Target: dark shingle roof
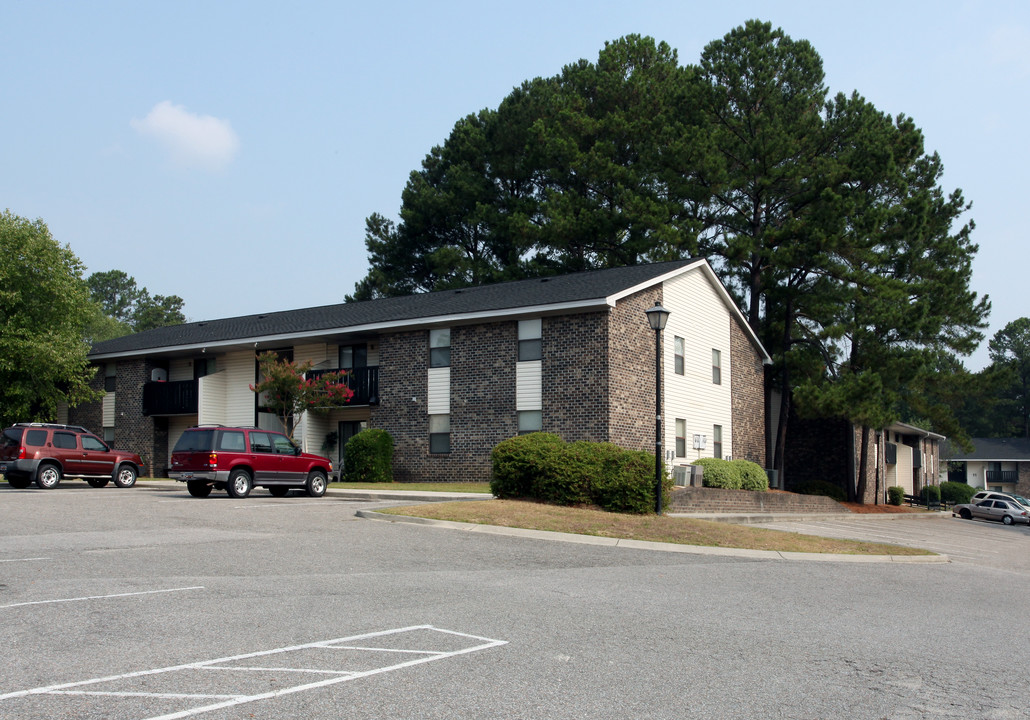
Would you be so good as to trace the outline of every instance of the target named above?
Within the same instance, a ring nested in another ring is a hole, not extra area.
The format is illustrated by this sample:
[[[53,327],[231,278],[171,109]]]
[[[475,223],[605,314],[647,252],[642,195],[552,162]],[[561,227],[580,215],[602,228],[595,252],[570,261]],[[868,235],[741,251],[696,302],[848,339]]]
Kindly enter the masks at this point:
[[[943,459],[959,461],[1030,461],[1030,440],[1023,438],[971,438],[974,448],[972,452],[966,453],[959,447],[950,443],[943,443],[941,452]]]
[[[474,313],[511,311],[519,308],[603,300],[610,296],[654,280],[697,261],[680,261],[632,266],[443,291],[400,297],[299,309],[196,322],[156,329],[99,343],[93,346],[89,356],[99,357],[186,346],[224,343],[261,338],[389,324]]]

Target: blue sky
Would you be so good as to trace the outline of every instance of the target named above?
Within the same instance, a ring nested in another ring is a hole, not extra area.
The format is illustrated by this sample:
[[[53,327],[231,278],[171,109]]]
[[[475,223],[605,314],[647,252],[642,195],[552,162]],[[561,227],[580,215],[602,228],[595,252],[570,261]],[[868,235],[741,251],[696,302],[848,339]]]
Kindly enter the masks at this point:
[[[808,39],[822,56],[830,91],[857,91],[886,113],[910,115],[945,162],[944,190],[963,189],[981,248],[974,265],[973,288],[993,300],[990,335],[1030,311],[1024,298],[1030,250],[1025,238],[1026,168],[1030,167],[1026,121],[1030,96],[1030,4],[1023,2],[724,2],[655,1],[391,2],[67,2],[0,0],[0,67],[4,67],[0,110],[0,208],[46,221],[58,240],[71,246],[90,272],[120,268],[155,294],[182,296],[188,319],[199,320],[339,302],[365,274],[364,219],[374,211],[396,218],[404,183],[431,147],[444,141],[458,118],[497,104],[524,79],[554,75],[579,58],[595,59],[604,42],[632,33],[653,36],[677,49],[681,64],[697,63],[704,46],[752,17],[770,21],[796,39]],[[987,363],[986,343],[966,364],[976,370]]]

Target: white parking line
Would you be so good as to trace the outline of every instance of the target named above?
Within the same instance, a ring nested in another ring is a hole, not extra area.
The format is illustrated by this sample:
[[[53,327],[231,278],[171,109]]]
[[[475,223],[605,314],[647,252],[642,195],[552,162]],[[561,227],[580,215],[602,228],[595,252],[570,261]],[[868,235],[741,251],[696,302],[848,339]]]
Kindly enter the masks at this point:
[[[135,592],[105,595],[46,600],[18,603],[0,606],[0,609],[4,609],[27,606],[81,601],[103,599],[116,598],[165,593],[204,589],[204,586],[191,586],[187,587]]]
[[[45,557],[31,557],[29,558],[0,559],[0,563],[19,562],[44,561],[49,561],[53,558]]]
[[[504,645],[508,642],[439,628],[429,625],[420,625],[231,656],[156,669],[145,670],[0,694],[0,702],[30,696],[56,695],[124,698],[128,697],[170,700],[216,701],[175,712],[152,717],[145,720],[177,720],[225,708],[332,685]],[[87,686],[192,670],[220,670],[226,678],[231,678],[234,671],[253,671],[320,674],[330,676],[320,680],[257,694],[153,692],[95,690],[82,689]],[[364,669],[347,669],[333,665],[344,662],[355,662],[352,652],[394,656],[398,654],[413,657],[395,663]],[[238,660],[288,654],[297,654],[298,667],[267,668],[234,665]],[[368,640],[395,638],[395,647],[376,647],[369,645]],[[327,652],[317,654],[318,664],[312,668],[309,650],[323,650]],[[340,656],[335,651],[351,651]]]

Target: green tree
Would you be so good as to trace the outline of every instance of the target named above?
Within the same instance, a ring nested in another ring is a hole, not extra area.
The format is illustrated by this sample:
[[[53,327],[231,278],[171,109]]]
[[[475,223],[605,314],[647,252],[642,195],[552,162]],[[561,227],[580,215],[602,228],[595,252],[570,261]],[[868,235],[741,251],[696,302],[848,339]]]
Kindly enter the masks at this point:
[[[295,419],[306,411],[325,412],[332,408],[347,405],[354,394],[346,382],[347,371],[331,371],[315,377],[307,377],[312,369],[311,361],[297,364],[290,360],[281,358],[272,350],[257,355],[262,380],[250,386],[251,391],[263,396],[263,405],[274,412],[292,439]]]
[[[1025,438],[1030,438],[1030,318],[1020,318],[1009,323],[995,334],[989,343],[989,353],[995,373],[1000,376],[999,381],[1002,386],[1001,396],[1011,421],[1008,425]],[[1003,428],[999,428],[998,436],[1007,436]]]
[[[183,312],[184,300],[176,295],[165,296],[159,295],[151,296],[146,287],[140,289],[135,278],[119,270],[92,273],[87,279],[91,296],[100,306],[105,314],[117,324],[108,323],[98,320],[96,324],[96,334],[104,339],[165,326],[181,324],[186,321]]]
[[[87,362],[88,345],[84,340],[84,331],[95,310],[82,275],[83,265],[69,247],[59,244],[41,219],[30,221],[5,210],[0,217],[0,420],[4,425],[17,421],[54,421],[60,404],[74,405],[97,398],[89,385],[95,371]]]

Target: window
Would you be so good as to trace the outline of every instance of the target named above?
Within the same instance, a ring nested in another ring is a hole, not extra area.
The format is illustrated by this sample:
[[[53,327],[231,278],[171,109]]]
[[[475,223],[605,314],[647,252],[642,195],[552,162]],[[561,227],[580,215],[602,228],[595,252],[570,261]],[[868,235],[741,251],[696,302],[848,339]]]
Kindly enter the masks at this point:
[[[244,433],[237,431],[223,431],[220,435],[218,450],[229,452],[244,452],[245,448]]]
[[[289,438],[284,435],[275,434],[271,436],[274,443],[276,453],[288,455],[296,455],[296,446],[291,442]]]
[[[439,454],[449,453],[451,449],[450,444],[450,423],[449,414],[429,415],[429,453]]]
[[[713,457],[723,459],[722,429],[722,426],[718,425],[713,425]]]
[[[674,360],[675,366],[674,368],[675,374],[681,375],[685,375],[685,364],[684,360],[685,350],[685,342],[684,338],[676,336],[674,339]]]
[[[76,449],[78,445],[75,435],[71,433],[55,432],[53,438],[53,446],[64,449]]]
[[[534,432],[538,432],[542,430],[542,411],[538,410],[518,411],[518,432],[520,435]]]
[[[114,363],[107,363],[105,366],[104,389],[107,392],[116,392],[116,371],[117,365]]]
[[[195,380],[202,378],[215,373],[216,371],[215,367],[216,363],[215,358],[198,358],[193,361],[194,377]]]
[[[115,427],[103,427],[103,438],[105,442],[113,446],[114,441]]]
[[[540,360],[542,356],[542,323],[541,319],[518,321],[518,361],[527,361]]]
[[[449,367],[451,363],[450,354],[450,329],[437,329],[429,331],[430,351],[430,367]]]
[[[273,452],[272,442],[268,434],[263,432],[250,432],[250,439],[251,453],[269,453]]]
[[[687,453],[686,444],[686,423],[685,419],[675,419],[675,453],[676,457],[686,457]]]
[[[84,435],[81,437],[83,450],[102,451],[107,451],[108,447],[96,437]]]
[[[367,347],[364,343],[360,345],[348,345],[339,347],[339,368],[348,370],[367,367]]]
[[[24,444],[29,447],[40,447],[45,444],[47,437],[47,430],[28,430],[25,434],[25,440]]]
[[[713,384],[717,385],[721,384],[721,352],[716,349],[712,349],[712,372]]]

